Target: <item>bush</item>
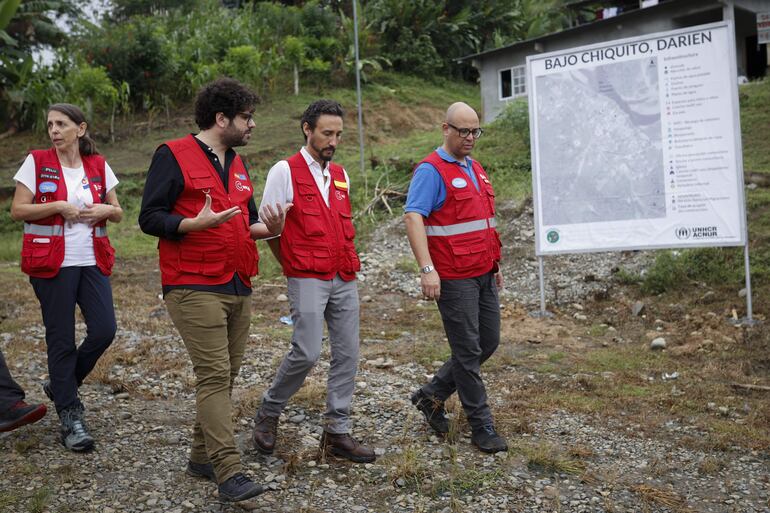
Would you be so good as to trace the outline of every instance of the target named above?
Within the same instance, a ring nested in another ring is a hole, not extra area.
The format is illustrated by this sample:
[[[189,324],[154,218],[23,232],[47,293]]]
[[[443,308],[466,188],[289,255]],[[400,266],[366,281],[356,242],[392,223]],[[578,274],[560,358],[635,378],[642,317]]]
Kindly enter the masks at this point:
[[[103,67],[114,83],[126,82],[130,89],[134,105],[138,107],[145,96],[157,100],[174,88],[176,81],[174,65],[176,61],[173,49],[164,38],[165,30],[161,25],[157,18],[139,17],[122,24],[109,26],[104,29],[94,28],[86,34],[80,36],[79,43],[85,54],[86,61],[92,66]]]
[[[65,81],[65,87],[67,91],[67,100],[71,103],[81,106],[90,122],[95,122],[95,113],[108,114],[113,110],[118,100],[118,91],[110,79],[104,67],[94,67],[87,64],[82,64],[68,72]]]
[[[276,75],[279,68],[284,60],[272,50],[265,52],[259,50],[253,46],[246,45],[230,48],[221,65],[221,69],[224,74],[252,86],[257,92],[262,93],[267,89],[271,89],[270,79]]]
[[[654,264],[643,276],[641,287],[642,291],[649,294],[659,294],[671,290],[684,288],[694,283],[703,283],[711,285],[739,285],[744,276],[743,269],[741,248],[698,248],[694,249],[671,251],[661,251],[656,258]]]

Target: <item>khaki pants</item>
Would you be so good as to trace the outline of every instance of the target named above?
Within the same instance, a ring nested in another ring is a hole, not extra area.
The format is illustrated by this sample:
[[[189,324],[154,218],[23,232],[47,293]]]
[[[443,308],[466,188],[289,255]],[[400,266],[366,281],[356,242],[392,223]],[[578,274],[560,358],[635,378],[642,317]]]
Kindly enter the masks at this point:
[[[249,331],[251,302],[249,296],[238,296],[175,288],[164,297],[170,315],[183,340],[191,359],[196,377],[196,395],[197,417],[194,428],[190,460],[196,463],[212,462],[219,484],[242,471],[240,456],[233,436],[231,395],[233,383],[241,364]]]

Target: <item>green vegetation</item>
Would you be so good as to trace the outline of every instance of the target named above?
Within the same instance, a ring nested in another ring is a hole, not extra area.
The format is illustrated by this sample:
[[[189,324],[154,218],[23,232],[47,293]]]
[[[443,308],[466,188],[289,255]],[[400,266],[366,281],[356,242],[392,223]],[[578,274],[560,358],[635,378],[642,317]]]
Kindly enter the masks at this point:
[[[83,19],[78,0],[47,0],[21,3],[16,0],[4,2],[0,14],[0,111],[9,119],[12,129],[44,129],[40,116],[48,104],[64,100],[81,104],[111,120],[138,111],[154,115],[168,111],[176,104],[187,102],[201,85],[224,74],[247,83],[266,98],[282,91],[314,89],[313,84],[351,85],[355,74],[352,5],[330,0],[291,2],[196,0],[189,1],[171,0],[112,1],[111,11],[95,24]],[[361,78],[368,83],[384,70],[429,77],[440,76],[467,79],[476,75],[469,63],[458,63],[457,58],[568,26],[575,17],[592,18],[590,11],[566,7],[567,0],[486,0],[469,5],[457,0],[368,0],[359,6],[359,49]],[[56,59],[51,65],[34,65],[31,51],[43,47],[55,49]],[[51,21],[62,14],[75,19],[72,35],[67,35]]]

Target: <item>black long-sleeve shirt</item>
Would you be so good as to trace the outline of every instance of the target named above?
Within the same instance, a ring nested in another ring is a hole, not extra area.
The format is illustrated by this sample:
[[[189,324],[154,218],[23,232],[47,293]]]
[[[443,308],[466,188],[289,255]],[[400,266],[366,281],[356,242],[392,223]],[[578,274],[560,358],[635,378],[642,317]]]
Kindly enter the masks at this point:
[[[154,154],[146,177],[139,219],[139,224],[142,231],[150,235],[171,240],[182,240],[185,234],[178,232],[178,228],[184,217],[172,212],[175,202],[184,189],[185,185],[183,173],[170,148],[164,144]],[[171,290],[179,288],[233,295],[251,295],[251,290],[234,272],[232,280],[222,285],[163,285],[163,295]],[[214,151],[200,140],[195,138],[217,172],[226,190],[228,189],[229,173],[230,167],[237,153],[232,149],[226,150],[224,168]],[[250,225],[259,221],[258,212],[254,199],[248,201],[249,221]]]

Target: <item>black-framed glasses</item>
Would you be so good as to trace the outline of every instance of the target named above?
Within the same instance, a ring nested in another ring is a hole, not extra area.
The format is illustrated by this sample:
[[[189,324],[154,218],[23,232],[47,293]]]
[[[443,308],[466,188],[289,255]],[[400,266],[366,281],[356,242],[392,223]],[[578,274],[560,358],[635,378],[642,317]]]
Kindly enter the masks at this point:
[[[249,112],[239,112],[235,115],[241,116],[247,123],[247,124],[254,121],[253,117],[253,113]]]
[[[457,131],[459,136],[462,138],[466,138],[470,135],[472,135],[473,139],[479,139],[483,134],[483,128],[459,128],[447,122],[447,125]]]

